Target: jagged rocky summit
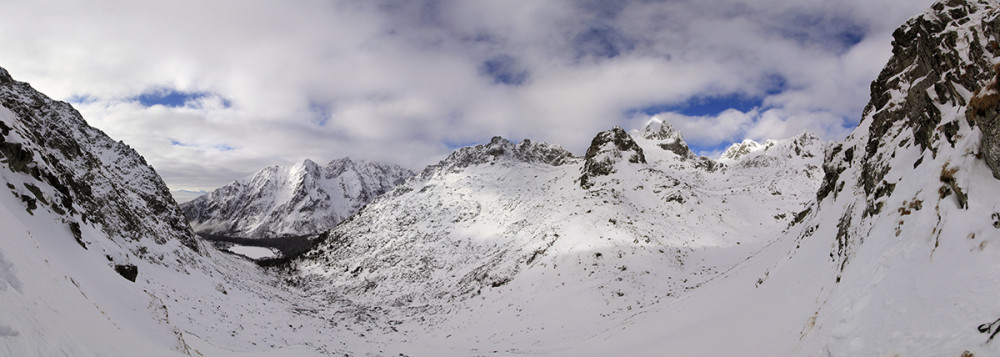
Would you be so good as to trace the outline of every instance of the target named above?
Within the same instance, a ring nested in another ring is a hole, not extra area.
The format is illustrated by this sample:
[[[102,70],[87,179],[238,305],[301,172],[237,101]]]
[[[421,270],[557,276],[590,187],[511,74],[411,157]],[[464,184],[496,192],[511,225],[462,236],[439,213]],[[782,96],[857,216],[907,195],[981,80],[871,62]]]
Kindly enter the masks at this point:
[[[286,236],[316,234],[330,229],[353,214],[362,206],[414,175],[412,171],[398,166],[347,158],[330,161],[324,168],[308,159],[291,166],[275,165],[226,185],[196,199],[181,205],[185,215],[197,232],[241,238],[270,238]]]

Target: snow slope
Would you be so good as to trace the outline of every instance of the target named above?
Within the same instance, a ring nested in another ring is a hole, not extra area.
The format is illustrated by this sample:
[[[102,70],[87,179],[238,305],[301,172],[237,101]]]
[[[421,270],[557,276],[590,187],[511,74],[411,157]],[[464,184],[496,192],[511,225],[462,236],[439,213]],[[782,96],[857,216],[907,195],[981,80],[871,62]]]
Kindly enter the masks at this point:
[[[619,128],[598,134],[585,158],[574,157],[557,146],[525,140],[518,144],[496,137],[488,144],[463,149],[367,205],[360,212],[330,232],[326,240],[294,265],[303,272],[298,282],[307,292],[355,305],[367,319],[390,325],[403,335],[399,339],[421,341],[406,348],[460,355],[496,350],[520,353],[552,353],[617,325],[640,311],[679,299],[726,272],[763,247],[787,227],[813,196],[820,183],[823,142],[808,134],[782,141],[727,167],[690,153],[677,132],[656,118],[632,136]]]
[[[411,171],[402,167],[347,158],[332,161],[323,168],[308,159],[291,166],[270,166],[250,176],[245,177],[182,205],[182,209],[196,231],[207,233],[246,238],[266,238],[282,236],[314,234],[328,230],[356,212],[362,206],[413,175]]]
[[[200,243],[185,224],[162,182],[134,151],[89,127],[67,104],[52,101],[0,71],[0,176],[8,193],[0,192],[0,355],[385,355],[746,356],[1000,356],[1000,347],[990,337],[1000,329],[1000,263],[1000,182],[987,161],[998,148],[994,126],[1000,117],[994,58],[1000,54],[1000,2],[951,0],[940,2],[896,31],[892,58],[872,86],[872,97],[859,127],[843,142],[826,144],[809,134],[762,144],[743,142],[718,162],[692,154],[677,132],[657,118],[631,133],[618,127],[596,135],[584,157],[575,157],[556,145],[494,138],[490,143],[462,149],[379,197],[317,240],[318,247],[286,266],[268,270]]]
[[[243,259],[218,252],[197,240],[160,178],[134,150],[91,127],[67,103],[52,101],[25,83],[14,81],[4,69],[0,71],[0,232],[0,356],[98,356],[147,355],[151,356],[252,354],[325,355],[344,352],[343,344],[358,338],[344,328],[329,326],[339,320],[313,317],[320,305],[284,283],[281,278]],[[323,308],[338,309],[336,304],[322,304]],[[299,329],[317,332],[300,334]]]
[[[297,263],[308,291],[353,302],[373,316],[385,316],[413,345],[401,344],[424,354],[663,355],[787,355],[986,356],[1000,353],[991,335],[1000,329],[997,293],[1000,232],[1000,189],[991,169],[976,155],[984,150],[981,126],[993,119],[966,115],[971,96],[993,77],[994,52],[998,52],[998,4],[993,1],[940,2],[895,32],[894,55],[873,85],[872,100],[859,127],[845,141],[827,146],[821,156],[813,147],[822,145],[808,135],[773,143],[748,143],[733,150],[722,165],[694,157],[665,124],[653,122],[631,136],[618,129],[599,134],[585,157],[549,165],[503,153],[513,144],[497,141],[470,151],[501,153],[495,160],[454,169],[448,160],[376,201],[335,230],[321,247]],[[780,209],[788,210],[787,221],[778,220]],[[822,176],[808,169],[822,163]]]
[[[1000,308],[995,301],[1000,285],[1000,200],[1000,185],[978,153],[983,150],[981,125],[985,119],[966,114],[971,95],[989,81],[997,52],[998,4],[994,1],[950,1],[938,3],[896,31],[893,57],[873,85],[872,100],[860,125],[850,137],[826,150],[824,183],[804,219],[767,248],[731,272],[677,302],[658,307],[625,323],[621,331],[610,331],[566,351],[565,355],[598,354],[654,355],[666,350],[679,355],[762,355],[989,356],[1000,354],[1000,347],[990,336],[997,331]]]

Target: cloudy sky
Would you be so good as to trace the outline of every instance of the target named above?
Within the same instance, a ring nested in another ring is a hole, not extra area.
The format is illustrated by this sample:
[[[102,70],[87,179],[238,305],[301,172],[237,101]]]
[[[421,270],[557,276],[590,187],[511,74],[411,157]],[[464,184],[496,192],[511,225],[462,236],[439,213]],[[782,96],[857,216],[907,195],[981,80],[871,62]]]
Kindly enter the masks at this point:
[[[321,163],[344,156],[395,163],[415,169],[437,162],[457,147],[486,142],[494,135],[556,143],[580,155],[597,132],[616,126],[636,129],[653,114],[669,120],[698,152],[709,156],[742,139],[784,138],[808,130],[829,139],[842,139],[857,123],[868,96],[868,87],[889,56],[892,30],[931,4],[930,0],[735,0],[601,1],[524,0],[248,1],[244,0],[86,1],[7,0],[0,15],[0,66],[54,98],[72,102],[91,124],[140,151],[173,189],[209,190],[271,164],[286,164],[309,158]]]

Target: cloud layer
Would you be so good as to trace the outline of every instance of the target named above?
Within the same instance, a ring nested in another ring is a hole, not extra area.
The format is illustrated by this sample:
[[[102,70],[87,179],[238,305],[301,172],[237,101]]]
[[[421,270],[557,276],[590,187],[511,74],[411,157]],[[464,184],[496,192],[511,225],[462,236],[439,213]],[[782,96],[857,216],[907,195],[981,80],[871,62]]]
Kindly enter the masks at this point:
[[[932,4],[926,0],[849,0],[836,2],[807,0],[623,1],[446,0],[324,1],[171,1],[167,2],[14,0],[0,14],[0,66],[57,99],[71,100],[91,124],[138,149],[174,189],[211,189],[271,164],[288,163],[306,158],[325,161],[344,156],[392,162],[416,169],[440,159],[455,147],[484,142],[494,135],[559,143],[579,155],[597,132],[617,125],[636,127],[657,107],[696,147],[708,152],[742,138],[783,138],[808,130],[830,139],[842,138],[856,122],[868,97],[868,86],[889,56],[892,29]],[[721,108],[715,113],[685,113],[694,102],[706,100]],[[749,108],[725,109],[726,99],[739,97],[753,103]]]

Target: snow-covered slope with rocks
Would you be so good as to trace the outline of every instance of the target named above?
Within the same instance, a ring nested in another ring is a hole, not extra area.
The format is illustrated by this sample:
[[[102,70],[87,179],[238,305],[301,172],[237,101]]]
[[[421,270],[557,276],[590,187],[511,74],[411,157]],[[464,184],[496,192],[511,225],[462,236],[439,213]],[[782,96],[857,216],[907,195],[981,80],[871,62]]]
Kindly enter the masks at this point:
[[[931,9],[909,21],[894,33],[893,57],[872,85],[872,99],[859,126],[844,142],[830,146],[824,157],[824,181],[814,204],[802,214],[802,220],[770,246],[724,276],[692,293],[688,299],[659,307],[630,321],[627,328],[597,337],[568,350],[566,354],[651,354],[658,350],[684,355],[754,355],[991,356],[1000,354],[1000,344],[992,338],[999,328],[1000,309],[995,298],[1000,292],[1000,183],[986,160],[998,139],[991,126],[1000,119],[991,79],[1000,51],[1000,5],[995,1],[948,1],[937,2]]]
[[[362,355],[761,356],[998,356],[1000,273],[1000,93],[995,66],[1000,56],[1000,5],[997,1],[945,0],[909,21],[894,34],[893,57],[872,85],[871,100],[857,129],[845,141],[827,144],[807,133],[785,140],[737,144],[718,162],[692,154],[680,134],[656,118],[630,133],[618,127],[596,135],[585,155],[579,158],[555,145],[495,138],[486,144],[461,149],[376,199],[317,240],[316,248],[279,269],[268,270],[200,243],[186,225],[162,182],[134,151],[87,126],[67,104],[52,101],[0,71],[0,178],[7,189],[0,199],[0,355]]]
[[[219,252],[198,240],[171,197],[165,184],[137,152],[90,126],[69,104],[52,100],[0,69],[0,356],[136,356],[225,355],[264,352],[297,356],[343,353],[346,342],[358,346],[358,337],[343,328],[329,326],[337,317],[314,317],[320,305],[247,260]],[[339,305],[326,303],[321,306],[337,311]]]
[[[286,166],[275,165],[226,185],[196,199],[180,205],[196,232],[247,238],[266,238],[319,233],[331,229],[373,199],[414,175],[410,170],[397,166],[347,158],[332,161],[323,167],[307,159],[294,165]]]
[[[585,157],[574,157],[557,146],[525,140],[518,144],[496,137],[489,144],[465,148],[379,198],[329,233],[325,241],[294,264],[302,273],[298,284],[309,292],[355,306],[364,318],[382,322],[410,338],[460,354],[518,346],[517,351],[544,353],[615,326],[645,309],[679,299],[736,266],[778,236],[814,197],[820,183],[823,142],[811,135],[776,142],[772,148],[727,166],[691,154],[679,133],[656,118],[631,135],[619,127],[596,135]]]

